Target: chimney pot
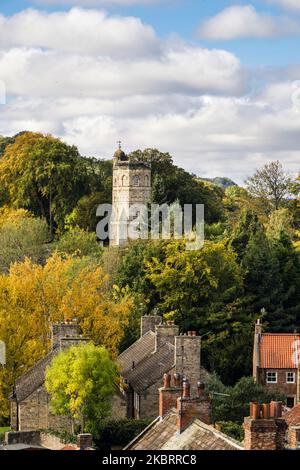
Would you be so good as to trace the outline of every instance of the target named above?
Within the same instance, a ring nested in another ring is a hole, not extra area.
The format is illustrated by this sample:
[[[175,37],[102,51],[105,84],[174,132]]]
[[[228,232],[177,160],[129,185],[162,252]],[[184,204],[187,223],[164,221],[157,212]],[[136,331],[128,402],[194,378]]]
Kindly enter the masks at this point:
[[[179,373],[175,373],[174,376],[174,386],[176,387],[180,387],[181,385],[181,375]]]
[[[172,320],[168,320],[167,323],[168,326],[174,326],[175,324],[176,323]]]
[[[188,336],[193,336],[193,332],[192,331],[188,331]]]
[[[90,434],[79,434],[77,437],[77,445],[79,448],[79,450],[85,450],[92,447],[92,435]]]
[[[250,404],[250,415],[252,419],[259,419],[260,417],[260,405],[258,403],[252,402]]]
[[[270,416],[273,418],[281,418],[282,416],[282,402],[280,401],[271,401],[270,406]]]
[[[192,336],[197,336],[197,332],[196,331],[192,331]]]
[[[262,414],[264,419],[270,419],[270,404],[268,403],[266,403],[262,405]]]
[[[163,377],[164,381],[163,384],[164,382],[164,388],[170,388],[171,386],[171,375],[169,373],[165,373]]]
[[[186,379],[183,383],[183,398],[189,398],[190,396],[190,384]]]
[[[205,388],[205,384],[199,380],[197,383],[198,397],[200,397],[204,395]]]

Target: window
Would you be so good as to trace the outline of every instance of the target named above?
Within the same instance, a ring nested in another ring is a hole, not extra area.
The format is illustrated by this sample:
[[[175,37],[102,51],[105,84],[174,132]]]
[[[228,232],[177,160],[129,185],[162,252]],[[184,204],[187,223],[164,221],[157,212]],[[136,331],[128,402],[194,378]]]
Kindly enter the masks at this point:
[[[286,372],[286,383],[295,383],[295,373],[293,372]]]
[[[133,181],[133,185],[138,186],[139,186],[140,181],[139,176],[135,175],[137,176],[134,176]]]
[[[126,179],[126,175],[123,175],[122,178],[122,186],[126,185],[125,184]]]
[[[148,186],[149,186],[149,177],[147,174],[145,177],[145,185]]]
[[[292,396],[288,396],[286,399],[286,401],[287,407],[292,408],[294,407],[295,401],[294,397]]]
[[[134,416],[135,418],[139,418],[140,406],[140,398],[139,393],[138,395],[135,391],[134,394]]]
[[[266,380],[267,383],[277,383],[277,372],[269,371],[267,371]]]

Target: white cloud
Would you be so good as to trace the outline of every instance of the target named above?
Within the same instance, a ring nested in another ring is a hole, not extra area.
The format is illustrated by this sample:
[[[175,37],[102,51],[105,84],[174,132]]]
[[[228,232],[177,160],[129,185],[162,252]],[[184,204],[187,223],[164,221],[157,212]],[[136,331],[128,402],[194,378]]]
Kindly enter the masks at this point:
[[[296,11],[300,11],[300,4],[299,0],[265,0],[269,3],[275,4],[280,6],[286,9],[294,10]]]
[[[152,27],[142,23],[140,19],[132,17],[120,17],[116,16],[110,17],[104,12],[95,10],[86,10],[79,8],[73,8],[68,12],[58,12],[50,13],[29,9],[9,17],[0,15],[0,48],[5,48],[18,46],[27,47],[40,47],[70,53],[96,55],[103,55],[117,57],[145,56],[157,53],[159,48],[159,41]]]
[[[229,40],[241,38],[267,38],[281,36],[300,35],[300,24],[288,18],[276,17],[266,14],[258,13],[252,5],[244,6],[232,6],[225,9],[213,17],[203,22],[199,27],[197,33],[199,37],[212,40]]]
[[[0,105],[0,134],[11,135],[25,129],[52,133],[79,147],[82,154],[110,158],[119,137],[123,140],[125,150],[153,146],[172,153],[177,164],[202,176],[228,176],[241,182],[258,167],[271,160],[279,158],[290,171],[295,172],[299,169],[298,151],[300,144],[300,99],[293,100],[296,79],[300,76],[300,67],[268,71],[253,71],[256,81],[267,84],[262,91],[248,95],[251,81],[234,55],[223,50],[210,50],[178,40],[160,40],[151,28],[134,18],[113,17],[97,12],[74,9],[69,12],[50,14],[30,10],[8,18],[1,16],[0,39],[0,79],[5,82],[8,95],[7,105]],[[100,25],[96,36],[92,34],[95,20]],[[105,34],[111,41],[98,40]],[[83,18],[84,29],[80,29],[80,17]]]

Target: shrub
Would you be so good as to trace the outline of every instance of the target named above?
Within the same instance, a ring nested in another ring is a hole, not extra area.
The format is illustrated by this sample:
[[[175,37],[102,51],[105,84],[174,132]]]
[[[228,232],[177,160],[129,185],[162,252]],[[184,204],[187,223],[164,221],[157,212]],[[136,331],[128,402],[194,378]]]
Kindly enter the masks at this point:
[[[95,441],[97,449],[103,450],[107,450],[113,447],[123,447],[129,443],[133,439],[149,425],[151,421],[149,420],[120,419],[118,420],[109,420],[101,422],[97,430],[97,436],[95,436]]]

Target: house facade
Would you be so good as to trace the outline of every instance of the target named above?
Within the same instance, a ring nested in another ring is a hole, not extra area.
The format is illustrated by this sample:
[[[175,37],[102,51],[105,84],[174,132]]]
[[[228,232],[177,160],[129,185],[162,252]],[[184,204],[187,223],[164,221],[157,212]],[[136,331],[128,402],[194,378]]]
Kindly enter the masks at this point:
[[[300,367],[299,363],[300,343],[300,334],[296,333],[266,333],[262,332],[262,325],[259,319],[255,326],[253,354],[253,378],[259,383],[271,388],[276,388],[285,395],[286,403],[289,408],[293,407],[300,401],[299,394],[300,380],[299,382]]]
[[[50,352],[17,380],[15,386],[13,393],[10,397],[11,413],[11,431],[31,431],[43,429],[52,429],[62,431],[72,431],[72,424],[71,419],[66,416],[57,416],[52,413],[50,405],[50,397],[46,390],[44,385],[45,381],[46,368],[51,364],[53,359],[62,349],[89,341],[79,335],[77,323],[67,322],[66,323],[54,324],[52,327],[52,346]]]
[[[142,316],[141,323],[141,337],[119,356],[117,361],[124,386],[115,396],[112,405],[112,417],[125,417],[139,419],[151,419],[156,418],[159,400],[158,390],[162,385],[162,378],[164,373],[179,373],[183,376],[189,376],[194,388],[198,380],[203,380],[207,378],[208,372],[202,367],[200,362],[201,338],[194,332],[189,332],[184,335],[179,335],[179,328],[172,322],[162,323],[161,316]]]

